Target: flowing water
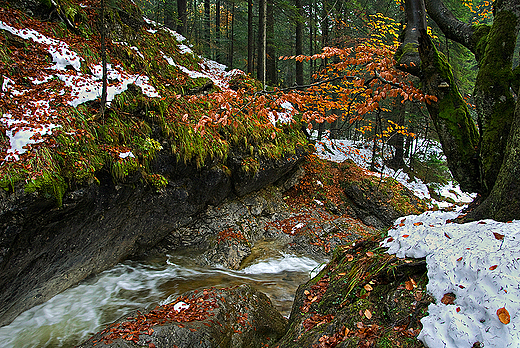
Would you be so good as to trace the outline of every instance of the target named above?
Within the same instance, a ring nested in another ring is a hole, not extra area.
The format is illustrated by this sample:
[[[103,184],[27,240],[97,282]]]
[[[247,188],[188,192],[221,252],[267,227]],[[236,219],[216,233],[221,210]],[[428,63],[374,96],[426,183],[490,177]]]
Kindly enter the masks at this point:
[[[277,309],[285,316],[289,315],[295,291],[298,285],[308,280],[310,273],[318,270],[320,264],[310,258],[284,254],[278,252],[248,261],[248,265],[239,272],[217,267],[199,266],[192,261],[193,257],[189,255],[166,256],[144,261],[126,261],[57,295],[50,300],[19,315],[10,325],[0,328],[0,347],[14,347],[18,348],[33,347],[72,347],[88,339],[91,335],[130,311],[141,308],[153,309],[156,305],[170,302],[177,296],[187,291],[212,287],[227,287],[246,283],[267,294]]]

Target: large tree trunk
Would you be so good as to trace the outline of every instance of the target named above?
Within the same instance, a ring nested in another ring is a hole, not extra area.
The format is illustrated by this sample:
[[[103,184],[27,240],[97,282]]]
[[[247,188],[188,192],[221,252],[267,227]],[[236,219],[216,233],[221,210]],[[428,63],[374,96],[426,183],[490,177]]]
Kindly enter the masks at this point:
[[[485,197],[493,187],[502,163],[511,125],[514,117],[515,101],[510,91],[513,81],[512,62],[519,26],[518,15],[520,15],[520,6],[518,0],[506,0],[504,1],[496,1],[495,8],[494,21],[484,44],[479,45],[477,49],[481,57],[474,93],[475,103],[477,110],[481,139],[480,151],[482,179],[482,192]],[[515,1],[517,16],[505,4],[513,5]]]
[[[472,211],[466,216],[466,220],[471,221],[487,218],[492,218],[498,221],[508,221],[520,218],[520,122],[520,102],[517,102],[514,120],[512,126],[505,153],[503,162],[494,185],[489,195],[476,209]]]
[[[502,163],[509,133],[514,116],[515,101],[510,91],[513,83],[512,62],[514,49],[518,32],[520,28],[520,2],[516,0],[510,0],[494,1],[494,20],[491,28],[485,25],[477,26],[467,24],[460,21],[445,7],[441,0],[425,0],[427,11],[436,22],[447,37],[462,44],[474,53],[479,65],[479,70],[474,91],[474,95],[479,124],[480,136],[479,150],[480,190],[484,198],[488,195],[494,185]]]
[[[421,61],[423,92],[437,97],[439,101],[428,103],[427,107],[441,142],[443,150],[448,162],[448,166],[454,178],[459,184],[462,190],[469,192],[480,192],[477,149],[479,138],[477,129],[471,118],[467,104],[461,95],[454,80],[452,71],[443,54],[438,52],[428,36],[426,30],[422,30],[419,39],[419,50]]]

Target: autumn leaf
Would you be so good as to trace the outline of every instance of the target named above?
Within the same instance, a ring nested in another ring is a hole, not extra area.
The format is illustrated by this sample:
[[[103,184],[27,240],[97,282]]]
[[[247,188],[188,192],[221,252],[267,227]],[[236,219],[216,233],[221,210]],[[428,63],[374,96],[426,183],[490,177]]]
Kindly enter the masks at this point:
[[[463,258],[464,257],[459,257],[457,260],[457,261],[461,261]]]
[[[423,225],[423,222],[417,222],[413,223],[414,226],[418,226]]]
[[[366,309],[364,312],[364,314],[367,319],[371,319],[372,317],[372,312],[371,314],[370,310]]]
[[[510,316],[509,312],[504,307],[497,309],[497,315],[501,323],[508,325],[510,321]]]
[[[489,266],[489,270],[495,270],[498,266],[499,265],[494,265],[490,267]]]
[[[504,237],[504,235],[494,232],[493,231],[494,237],[498,240],[502,240]]]
[[[457,313],[461,311],[461,308],[459,307],[457,307],[456,310]]]
[[[366,251],[366,255],[369,257],[371,257],[375,254],[373,252],[369,251],[367,253]]]
[[[410,290],[409,291],[413,290],[414,287],[411,281],[405,281],[405,286],[406,290]]]
[[[454,300],[456,299],[455,295],[452,293],[448,293],[444,294],[441,300],[441,304],[442,303],[446,305],[450,305],[454,304]]]
[[[371,285],[369,284],[365,284],[364,289],[367,291],[372,291],[373,289]]]
[[[408,238],[410,236],[407,234],[401,236],[404,238]]]

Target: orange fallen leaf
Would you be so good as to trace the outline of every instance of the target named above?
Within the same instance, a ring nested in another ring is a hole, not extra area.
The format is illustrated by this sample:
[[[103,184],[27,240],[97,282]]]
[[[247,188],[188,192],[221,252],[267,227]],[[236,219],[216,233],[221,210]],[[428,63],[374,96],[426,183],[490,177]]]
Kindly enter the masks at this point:
[[[405,286],[406,290],[410,290],[409,291],[413,290],[414,287],[412,282],[410,281],[405,281]]]
[[[461,311],[461,308],[459,307],[457,307],[456,310],[457,313]]]
[[[489,270],[495,270],[498,266],[499,265],[494,265],[490,267],[489,266]]]
[[[406,225],[403,223],[401,223],[397,226],[402,227]]]
[[[445,293],[441,300],[441,303],[446,304],[444,305],[454,304],[455,296],[453,293]]]
[[[367,291],[372,291],[373,289],[371,285],[369,284],[365,284],[364,289]]]
[[[410,236],[406,234],[401,236],[404,238],[406,238]]]
[[[494,237],[498,240],[502,240],[504,237],[504,235],[494,232],[493,231]]]
[[[504,307],[497,309],[497,315],[501,323],[505,324],[509,324],[510,320],[510,316],[509,312]]]
[[[423,225],[423,222],[417,222],[412,225],[417,226]]]
[[[367,253],[366,251],[366,255],[369,257],[371,257],[375,254],[373,252],[369,251]]]
[[[394,239],[391,237],[390,236],[387,240],[387,242],[392,242]]]
[[[461,261],[463,258],[464,257],[459,257],[457,260],[457,261]]]
[[[444,236],[448,238],[449,239],[451,239],[451,237],[445,232],[444,231]]]

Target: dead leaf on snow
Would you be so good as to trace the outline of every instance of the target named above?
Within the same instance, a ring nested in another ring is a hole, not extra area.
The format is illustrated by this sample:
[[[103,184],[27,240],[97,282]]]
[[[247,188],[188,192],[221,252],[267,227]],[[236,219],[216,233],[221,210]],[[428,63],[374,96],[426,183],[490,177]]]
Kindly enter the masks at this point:
[[[441,300],[441,303],[446,304],[444,305],[454,304],[454,299],[455,301],[456,297],[453,293],[445,293]]]
[[[497,309],[497,315],[501,323],[506,324],[506,325],[510,323],[510,316],[509,312],[504,307]]]

